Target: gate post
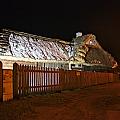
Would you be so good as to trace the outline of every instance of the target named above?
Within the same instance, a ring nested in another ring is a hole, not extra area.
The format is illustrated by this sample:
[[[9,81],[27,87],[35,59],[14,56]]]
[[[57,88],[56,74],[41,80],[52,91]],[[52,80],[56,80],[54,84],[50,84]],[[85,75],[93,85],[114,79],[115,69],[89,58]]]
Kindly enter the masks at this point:
[[[18,69],[19,65],[16,63],[14,63],[13,66],[13,99],[18,97]]]
[[[64,90],[65,86],[65,71],[63,69],[59,69],[59,81],[60,87],[60,91]]]
[[[3,77],[2,66],[2,62],[0,60],[0,102],[4,101],[3,100]]]

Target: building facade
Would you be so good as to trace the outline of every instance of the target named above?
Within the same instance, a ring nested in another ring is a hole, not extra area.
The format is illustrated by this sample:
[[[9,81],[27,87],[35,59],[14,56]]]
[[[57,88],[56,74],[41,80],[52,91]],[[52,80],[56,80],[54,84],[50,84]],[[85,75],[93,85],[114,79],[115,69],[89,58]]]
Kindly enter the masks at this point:
[[[70,42],[68,42],[58,39],[49,38],[35,35],[22,32],[12,31],[13,30],[2,29],[0,32],[0,60],[4,63],[4,67],[12,67],[12,63],[16,62],[19,63],[37,65],[44,67],[50,67],[67,69],[72,70],[70,69],[85,70],[105,70],[110,69],[117,66],[117,63],[112,56],[101,47],[96,39],[96,38],[93,34],[82,35],[82,33],[77,33],[76,38],[75,38]]]

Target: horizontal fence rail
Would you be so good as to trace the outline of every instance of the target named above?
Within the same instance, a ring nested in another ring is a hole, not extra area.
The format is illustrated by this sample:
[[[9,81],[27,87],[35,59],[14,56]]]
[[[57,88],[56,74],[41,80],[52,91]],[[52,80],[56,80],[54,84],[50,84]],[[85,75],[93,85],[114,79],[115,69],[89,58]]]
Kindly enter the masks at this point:
[[[24,96],[36,93],[39,93],[54,92],[69,89],[71,89],[82,88],[94,85],[102,84],[116,81],[120,78],[119,77],[117,73],[115,74],[116,73],[99,72],[81,71],[71,70],[67,70],[51,68],[40,67],[21,65],[16,64],[18,63],[14,63],[13,68],[13,97],[16,98],[14,97]]]

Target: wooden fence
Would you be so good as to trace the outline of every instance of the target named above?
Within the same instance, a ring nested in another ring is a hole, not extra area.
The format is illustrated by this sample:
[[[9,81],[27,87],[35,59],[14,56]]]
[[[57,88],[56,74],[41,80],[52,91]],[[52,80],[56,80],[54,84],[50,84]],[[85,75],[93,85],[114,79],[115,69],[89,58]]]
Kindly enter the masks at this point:
[[[73,71],[66,70],[64,71],[65,70],[61,70],[60,77],[61,89],[63,90],[67,89],[71,89],[82,88],[95,85],[109,83],[109,82],[113,82],[119,80],[119,78],[118,74],[113,73],[99,72],[82,71],[71,70]]]
[[[119,78],[118,79],[118,74],[113,73],[97,72],[92,72],[71,70],[67,70],[50,68],[37,67],[31,66],[19,65],[16,63],[14,63],[13,68],[13,96],[14,98],[20,96],[25,96],[30,94],[39,93],[52,92],[59,91],[67,89],[71,89],[82,88],[89,86],[101,84],[117,81]]]
[[[0,60],[0,101],[3,101],[3,77],[2,66],[2,62]]]
[[[16,62],[13,66],[13,97],[22,96],[24,96],[30,94],[36,93],[51,92],[59,91],[60,90],[59,75],[59,69],[49,68],[38,67],[32,66],[30,66],[18,65]]]

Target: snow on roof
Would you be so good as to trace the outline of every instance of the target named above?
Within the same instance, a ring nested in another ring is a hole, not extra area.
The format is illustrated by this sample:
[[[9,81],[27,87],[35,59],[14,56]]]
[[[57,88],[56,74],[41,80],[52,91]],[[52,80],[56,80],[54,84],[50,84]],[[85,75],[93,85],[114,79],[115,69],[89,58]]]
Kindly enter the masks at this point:
[[[57,39],[48,38],[40,36],[29,34],[22,32],[11,31],[4,29],[3,30],[4,32],[8,34],[9,34],[8,41],[9,41],[9,45],[8,48],[4,54],[4,55],[8,55],[13,56],[19,58],[28,58],[42,60],[68,60],[69,57],[67,52],[70,46],[66,45],[64,41]]]

